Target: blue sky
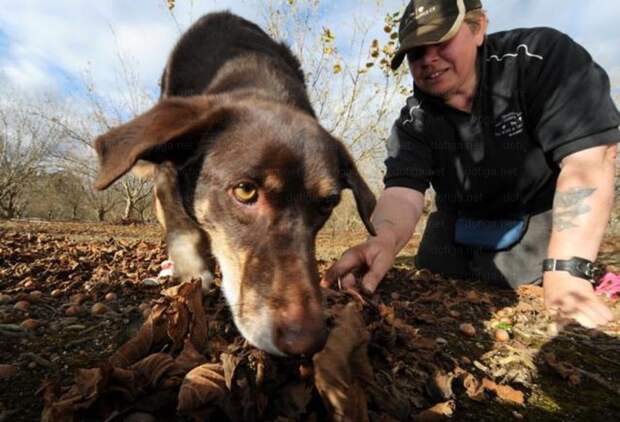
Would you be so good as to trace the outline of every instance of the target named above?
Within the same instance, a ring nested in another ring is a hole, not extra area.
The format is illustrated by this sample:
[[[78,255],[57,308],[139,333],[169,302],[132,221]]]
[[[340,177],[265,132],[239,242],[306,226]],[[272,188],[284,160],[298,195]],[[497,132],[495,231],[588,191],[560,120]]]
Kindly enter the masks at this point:
[[[260,24],[264,22],[264,0],[176,0],[175,20],[170,15],[163,0],[111,0],[91,2],[80,0],[23,0],[17,1],[1,0],[5,4],[0,15],[0,78],[7,80],[21,91],[32,92],[52,91],[68,95],[80,89],[85,72],[89,72],[98,89],[105,91],[118,89],[119,50],[137,74],[142,84],[154,91],[167,55],[181,31],[202,14],[210,11],[228,9]],[[490,32],[518,27],[539,26],[551,26],[566,32],[583,45],[610,74],[615,94],[619,93],[620,81],[620,2],[609,0],[487,0],[482,2],[490,17]],[[401,0],[323,0],[319,17],[315,25],[318,34],[321,27],[328,26],[335,31],[341,50],[346,48],[346,41],[355,31],[353,15],[371,25],[371,36],[382,33],[384,13],[398,10],[405,3]]]

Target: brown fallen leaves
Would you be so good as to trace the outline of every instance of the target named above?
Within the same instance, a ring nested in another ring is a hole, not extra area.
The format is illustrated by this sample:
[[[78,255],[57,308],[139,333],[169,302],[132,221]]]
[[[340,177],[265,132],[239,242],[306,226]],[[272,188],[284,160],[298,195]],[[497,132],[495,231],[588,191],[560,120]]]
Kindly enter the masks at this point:
[[[258,420],[268,415],[268,396],[275,393],[287,399],[278,405],[277,414],[288,414],[293,418],[303,417],[314,394],[318,393],[334,420],[368,421],[365,387],[374,381],[366,347],[370,337],[360,313],[359,305],[352,303],[335,310],[334,327],[329,336],[325,349],[314,357],[314,379],[299,375],[293,379],[273,371],[278,362],[272,361],[262,352],[233,345],[216,356],[207,357],[208,324],[202,301],[200,282],[191,282],[165,290],[137,335],[126,343],[100,367],[78,370],[74,384],[67,390],[61,393],[56,383],[48,381],[40,389],[46,404],[41,419],[45,422],[77,420],[86,416],[106,419],[147,412],[163,417],[175,418],[175,412],[199,421],[218,414],[229,420]],[[292,368],[291,360],[282,360],[285,368]],[[278,386],[277,379],[288,381]],[[168,353],[152,351],[169,349]]]
[[[333,415],[335,421],[368,421],[366,397],[364,386],[373,383],[373,373],[368,359],[367,345],[370,338],[356,303],[348,303],[340,313],[336,325],[331,331],[325,348],[314,356],[315,378],[316,387]]]

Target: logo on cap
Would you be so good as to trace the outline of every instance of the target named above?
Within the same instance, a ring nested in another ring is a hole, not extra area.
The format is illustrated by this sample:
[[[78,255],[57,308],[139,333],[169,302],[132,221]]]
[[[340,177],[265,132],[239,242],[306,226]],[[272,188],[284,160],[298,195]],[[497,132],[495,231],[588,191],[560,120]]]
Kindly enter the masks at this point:
[[[437,6],[433,6],[429,8],[425,8],[424,6],[419,6],[416,11],[415,8],[409,15],[409,19],[412,20],[416,19],[420,19],[436,11],[437,10]]]

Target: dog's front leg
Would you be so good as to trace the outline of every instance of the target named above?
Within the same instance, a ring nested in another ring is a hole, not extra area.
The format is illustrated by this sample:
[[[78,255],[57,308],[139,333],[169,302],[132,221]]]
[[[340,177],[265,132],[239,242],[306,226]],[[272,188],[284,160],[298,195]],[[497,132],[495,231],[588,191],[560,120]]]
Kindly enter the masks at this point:
[[[169,257],[174,262],[175,276],[182,281],[186,281],[200,277],[202,281],[203,291],[207,291],[213,280],[213,273],[215,266],[215,261],[210,251],[210,241],[208,236],[190,217],[184,207],[178,185],[177,171],[171,163],[165,161],[156,168],[154,180],[154,191],[156,216],[166,233],[166,239]]]

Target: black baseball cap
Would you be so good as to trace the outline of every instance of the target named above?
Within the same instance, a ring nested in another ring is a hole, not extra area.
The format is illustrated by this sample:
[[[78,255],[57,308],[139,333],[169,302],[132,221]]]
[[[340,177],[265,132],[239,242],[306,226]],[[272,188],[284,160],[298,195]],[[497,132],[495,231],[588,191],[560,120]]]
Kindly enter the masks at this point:
[[[399,67],[408,51],[419,46],[441,43],[455,36],[462,24],[466,13],[471,10],[483,8],[480,0],[412,0],[406,8],[401,19],[399,27],[399,46],[391,63],[391,67],[395,70]]]

